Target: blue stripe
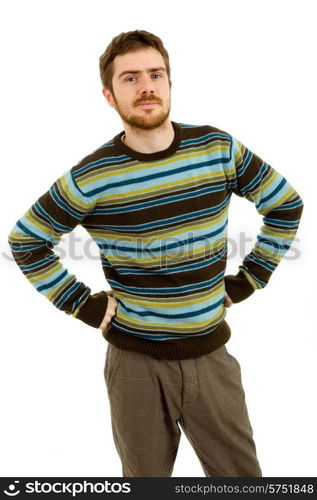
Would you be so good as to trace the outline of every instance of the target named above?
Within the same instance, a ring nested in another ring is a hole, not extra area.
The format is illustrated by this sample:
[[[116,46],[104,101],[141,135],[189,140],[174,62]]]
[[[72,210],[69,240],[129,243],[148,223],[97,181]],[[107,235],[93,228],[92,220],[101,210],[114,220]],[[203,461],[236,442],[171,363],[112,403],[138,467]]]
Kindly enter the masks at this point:
[[[138,316],[143,317],[147,317],[152,316],[160,318],[176,319],[185,318],[189,318],[202,315],[215,309],[219,307],[223,302],[223,298],[217,302],[207,307],[195,311],[193,310],[186,313],[172,314],[167,314],[159,313],[152,311],[137,311],[130,308],[125,305],[120,301],[119,301],[121,305],[128,313],[132,313]]]
[[[259,206],[261,205],[272,198],[273,197],[279,192],[286,183],[287,182],[285,178],[283,178],[276,188],[266,197],[262,199],[259,205]]]
[[[57,308],[60,308],[66,301],[71,294],[75,291],[80,288],[81,284],[81,282],[75,282],[68,291],[63,294],[59,301],[55,304]]]
[[[158,251],[160,252],[183,246],[188,245],[195,242],[202,241],[217,235],[223,232],[228,223],[228,218],[224,225],[218,229],[210,233],[203,236],[199,235],[199,236],[193,238],[189,238],[184,241],[178,241],[164,247],[161,246],[150,249],[151,248],[147,249],[152,253]],[[102,241],[99,240],[98,247],[104,250],[114,249],[118,251],[140,252],[144,253],[144,248],[141,249],[133,247],[108,244],[102,244]]]
[[[259,278],[255,277],[255,275],[249,271],[248,267],[244,265],[240,265],[239,268],[244,269],[248,272],[249,275],[251,275],[254,281],[260,284],[260,285],[263,289],[265,287],[267,283],[263,281],[262,282]]]
[[[275,270],[275,267],[262,260],[258,258],[256,258],[252,251],[246,258],[249,260],[254,262],[268,270],[272,272]]]
[[[85,290],[81,296],[73,303],[72,308],[72,313],[76,310],[77,306],[82,302],[84,302],[84,298],[85,300],[86,296],[89,296],[91,290],[88,287],[88,290]],[[84,306],[84,303],[83,304]]]
[[[241,165],[237,166],[237,169],[238,177],[243,175],[248,167],[250,163],[253,156],[253,153],[246,148],[244,154],[247,153],[244,159],[243,157]],[[232,151],[231,152],[232,154]]]
[[[216,262],[225,255],[227,248],[228,247],[224,247],[223,252],[214,257],[207,259],[202,262],[195,263],[195,264],[173,267],[153,269],[153,267],[149,269],[144,268],[140,269],[131,268],[133,269],[125,268],[120,269],[120,265],[115,267],[120,275],[125,275],[129,274],[138,275],[154,275],[173,274],[183,272],[187,272],[191,270],[195,270],[207,267]]]
[[[61,281],[67,274],[68,273],[66,269],[59,277],[45,285],[43,285],[37,288],[37,289],[39,292],[46,289],[54,287],[57,283]]]
[[[262,242],[270,246],[272,246],[276,249],[281,250],[281,249],[288,250],[290,247],[290,245],[284,244],[286,245],[280,244],[272,240],[268,239],[264,237],[258,236],[257,238],[259,242]]]
[[[53,185],[50,190],[50,194],[58,206],[64,209],[65,212],[71,215],[77,219],[80,220],[83,218],[83,215],[79,215],[79,213],[74,211],[70,206],[71,205],[66,205],[58,196],[55,190],[55,188]]]
[[[48,240],[46,240],[38,235],[34,233],[25,226],[24,226],[20,220],[15,224],[22,230],[22,231],[31,236],[37,239],[39,239],[46,242]]]
[[[244,195],[246,192],[251,191],[252,191],[257,184],[261,181],[265,172],[268,168],[268,165],[264,163],[261,167],[259,172],[255,178],[246,186],[245,187],[240,189],[240,192]],[[237,175],[240,176],[240,174]]]
[[[126,155],[122,155],[116,157],[102,158],[93,162],[89,163],[78,169],[73,172],[75,177],[77,177],[84,172],[88,170],[97,166],[107,165],[108,163],[115,164],[129,159],[130,158]]]
[[[183,128],[198,128],[202,126],[200,125],[195,125],[191,124],[179,123],[180,127]]]
[[[201,210],[196,212],[189,212],[181,216],[172,217],[165,219],[161,219],[154,222],[135,225],[126,226],[120,225],[96,225],[90,227],[94,228],[101,229],[124,231],[141,231],[145,229],[152,229],[158,226],[162,227],[179,222],[186,221],[193,219],[199,218],[204,215],[211,215],[216,212],[222,209],[226,204],[226,200],[219,204],[210,208]],[[91,226],[86,226],[87,229]]]
[[[11,251],[15,253],[21,252],[25,252],[31,250],[36,250],[42,248],[47,247],[47,244],[40,244],[28,245],[21,242],[20,244],[14,243],[9,243]],[[18,248],[15,248],[15,245],[18,245]]]
[[[129,179],[111,183],[107,183],[107,184],[100,187],[92,190],[87,193],[87,196],[91,196],[107,189],[114,189],[112,188],[127,186],[143,182],[146,182],[154,179],[166,177],[180,173],[198,169],[205,167],[223,163],[225,159],[221,158],[218,158],[214,160],[207,160],[207,161],[194,164],[190,164],[182,167],[176,168],[173,170],[166,169],[166,171],[150,174],[143,177],[138,176],[137,178],[129,178]]]
[[[272,224],[273,225],[278,225],[287,227],[291,227],[295,226],[295,227],[299,225],[300,220],[294,221],[284,221],[279,219],[275,219],[268,217],[264,217],[263,220],[263,222],[268,224],[268,225]],[[280,206],[276,209],[280,210]]]
[[[168,333],[163,335],[156,335],[147,333],[145,334],[140,334],[133,332],[132,332],[126,328],[121,327],[123,326],[118,325],[117,320],[113,320],[113,327],[125,333],[127,333],[131,335],[136,337],[143,338],[160,341],[168,340],[173,339],[181,339],[192,338],[200,336],[210,335],[219,325],[218,325],[209,332],[201,334],[197,333],[193,335],[184,334],[182,335],[175,335],[174,331],[172,335]]]
[[[47,222],[48,220],[54,228],[55,229],[59,231],[61,231],[68,232],[72,230],[72,228],[67,226],[62,225],[55,221],[43,208],[39,203],[38,201],[36,202],[35,202],[34,206],[37,210],[44,218]]]
[[[39,267],[43,266],[47,263],[51,263],[59,260],[59,256],[56,254],[52,254],[51,256],[45,259],[41,260],[29,265],[21,265],[21,270],[30,270],[35,269]]]
[[[174,287],[154,288],[135,287],[129,286],[124,285],[118,282],[107,277],[107,281],[113,289],[123,290],[132,293],[136,293],[144,296],[144,293],[148,294],[152,294],[165,296],[169,294],[175,295],[177,293],[190,292],[194,292],[203,288],[210,287],[219,281],[223,279],[224,275],[223,271],[213,278],[203,282],[195,283],[194,285],[190,285]]]
[[[181,141],[181,146],[186,146],[194,144],[197,144],[205,142],[207,140],[219,137],[220,138],[222,138],[230,140],[230,136],[227,135],[229,134],[214,133],[210,133],[195,139],[190,139]]]
[[[287,202],[284,204],[279,206],[278,209],[279,210],[288,210],[292,208],[296,208],[301,206],[303,205],[303,201],[300,199],[298,199],[298,200],[291,203]]]
[[[112,140],[110,140],[95,150],[97,151],[103,148],[110,147],[114,145],[114,141]]]
[[[131,211],[141,210],[145,208],[149,208],[160,205],[164,205],[168,203],[176,202],[182,200],[191,198],[195,198],[215,191],[219,191],[223,190],[223,184],[216,188],[212,187],[201,189],[195,192],[187,193],[171,196],[167,198],[156,200],[149,202],[140,203],[135,205],[129,205],[125,207],[121,208],[103,209],[96,209],[91,213],[96,214],[115,214],[125,212],[128,210]],[[226,198],[225,205],[228,199],[230,195]]]

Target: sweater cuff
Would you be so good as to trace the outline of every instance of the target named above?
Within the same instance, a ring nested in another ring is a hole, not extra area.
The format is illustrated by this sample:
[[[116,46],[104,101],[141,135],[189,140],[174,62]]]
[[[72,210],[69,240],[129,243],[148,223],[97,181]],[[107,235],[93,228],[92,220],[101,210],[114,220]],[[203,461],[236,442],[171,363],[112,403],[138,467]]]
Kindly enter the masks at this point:
[[[92,295],[91,294],[82,307],[74,315],[76,318],[93,327],[98,328],[102,322],[107,308],[108,302],[108,296],[105,291],[101,291]]]
[[[227,293],[234,303],[240,302],[244,300],[254,293],[255,290],[243,272],[239,271],[236,275],[228,275],[224,277],[225,287]]]

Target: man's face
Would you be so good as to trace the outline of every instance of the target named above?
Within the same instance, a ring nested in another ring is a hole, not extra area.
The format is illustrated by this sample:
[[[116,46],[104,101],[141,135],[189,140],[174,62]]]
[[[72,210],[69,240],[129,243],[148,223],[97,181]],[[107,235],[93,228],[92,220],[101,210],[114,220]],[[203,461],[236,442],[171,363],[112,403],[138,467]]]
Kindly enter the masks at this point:
[[[112,94],[109,89],[104,89],[103,92],[109,104],[114,107],[119,114],[123,121],[135,129],[150,130],[154,129],[160,126],[167,120],[170,110],[170,89],[171,85],[169,81],[163,57],[156,49],[149,47],[125,54],[117,56],[114,60],[114,69],[112,82],[113,88]]]

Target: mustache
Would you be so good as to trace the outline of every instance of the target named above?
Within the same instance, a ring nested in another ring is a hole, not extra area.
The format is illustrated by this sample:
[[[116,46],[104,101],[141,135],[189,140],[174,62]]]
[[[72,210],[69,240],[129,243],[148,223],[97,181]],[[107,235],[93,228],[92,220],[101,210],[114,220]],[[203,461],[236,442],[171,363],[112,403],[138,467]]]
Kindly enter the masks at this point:
[[[146,102],[153,101],[159,104],[162,104],[162,100],[158,97],[156,97],[151,94],[152,95],[147,96],[143,96],[134,102],[135,106],[143,102]]]

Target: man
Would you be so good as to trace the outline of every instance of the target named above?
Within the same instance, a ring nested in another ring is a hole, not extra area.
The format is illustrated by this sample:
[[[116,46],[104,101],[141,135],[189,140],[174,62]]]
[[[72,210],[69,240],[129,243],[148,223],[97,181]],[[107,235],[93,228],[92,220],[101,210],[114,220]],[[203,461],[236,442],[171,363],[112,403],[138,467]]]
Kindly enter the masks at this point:
[[[230,337],[230,329],[225,320],[226,308],[247,298],[255,291],[265,287],[272,273],[290,246],[298,227],[303,207],[302,199],[285,178],[229,134],[211,126],[196,126],[174,122],[169,119],[171,87],[169,58],[161,40],[149,32],[136,30],[116,36],[99,59],[104,97],[120,115],[124,130],[65,173],[41,196],[12,229],[9,240],[16,261],[30,282],[58,308],[96,328],[100,328],[108,344],[105,369],[105,378],[109,397],[114,441],[121,460],[123,477],[171,476],[182,429],[194,448],[207,477],[262,476],[247,411],[239,363],[224,346]],[[103,270],[112,290],[91,294],[91,289],[66,270],[52,249],[64,233],[72,231],[78,223],[85,227],[99,247]],[[236,275],[225,275],[227,251],[227,214],[232,193],[252,201],[263,218],[263,225],[254,248],[243,260]]]

